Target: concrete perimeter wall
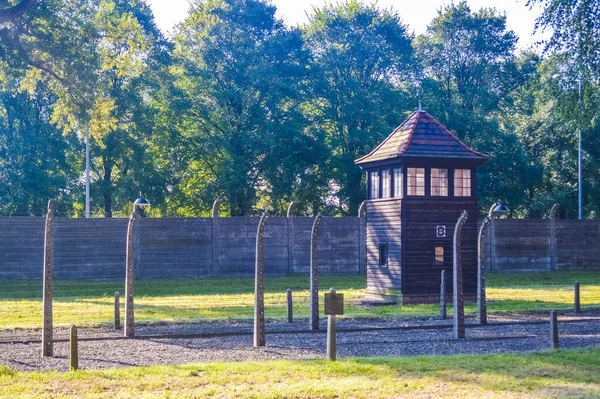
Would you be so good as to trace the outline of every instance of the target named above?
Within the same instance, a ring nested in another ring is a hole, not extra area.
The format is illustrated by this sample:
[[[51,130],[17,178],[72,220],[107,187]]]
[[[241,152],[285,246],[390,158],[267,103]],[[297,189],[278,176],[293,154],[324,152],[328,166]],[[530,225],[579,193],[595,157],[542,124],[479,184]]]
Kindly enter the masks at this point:
[[[217,218],[140,218],[134,243],[136,276],[142,278],[156,278],[203,277],[215,275],[252,275],[254,271],[256,234],[259,218],[245,217]],[[55,218],[54,223],[54,274],[56,278],[100,279],[124,278],[127,219],[79,219]],[[25,217],[0,218],[0,279],[17,278],[37,279],[42,277],[44,232],[45,218]],[[310,234],[314,217],[272,217],[267,219],[265,233],[265,273],[278,275],[309,272]],[[319,269],[324,274],[353,274],[364,273],[364,253],[360,248],[364,241],[365,223],[364,218],[353,217],[337,218],[322,218],[317,249]]]
[[[493,273],[516,272],[600,270],[600,220],[524,219],[500,219],[492,222],[484,239],[484,259],[487,270]]]
[[[136,254],[135,270],[138,277],[151,278],[205,277],[215,275],[252,275],[254,271],[254,253],[258,218],[140,218],[135,242]],[[574,270],[600,270],[600,220],[514,219],[493,220],[484,237],[484,263],[488,271],[493,273]],[[54,273],[57,278],[95,279],[124,278],[127,219],[78,219],[56,218],[54,222]],[[45,219],[33,217],[0,218],[0,279],[20,278],[37,279],[42,276],[44,228]],[[319,231],[318,254],[320,271],[327,274],[365,274],[366,220],[358,217],[330,218],[322,218]],[[309,272],[310,233],[314,217],[272,217],[267,220],[265,235],[265,264],[267,273],[277,275]]]

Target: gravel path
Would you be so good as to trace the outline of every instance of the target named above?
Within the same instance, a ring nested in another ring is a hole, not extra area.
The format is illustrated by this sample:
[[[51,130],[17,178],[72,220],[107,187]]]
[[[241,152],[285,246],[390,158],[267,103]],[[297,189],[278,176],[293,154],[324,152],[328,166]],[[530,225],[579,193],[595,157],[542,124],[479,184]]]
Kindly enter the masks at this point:
[[[108,339],[96,340],[80,340],[79,345],[80,368],[87,369],[198,362],[285,359],[324,359],[326,341],[324,332],[327,326],[324,319],[321,325],[321,332],[308,332],[308,320],[300,320],[293,323],[267,322],[267,347],[252,348],[252,321],[226,323],[222,322],[154,325],[136,325],[136,339],[122,339],[122,333],[105,328],[86,328],[79,331],[79,338],[99,337]],[[549,349],[549,328],[547,315],[493,315],[488,326],[472,326],[467,328],[465,340],[452,340],[452,320],[420,319],[338,319],[338,358],[361,356],[407,356],[427,354],[491,353],[535,351]],[[40,330],[0,330],[0,363],[19,370],[68,370],[68,342],[56,342],[54,346],[55,357],[41,358]],[[561,347],[568,348],[600,345],[600,314],[596,311],[580,315],[562,314],[559,321]],[[149,334],[196,334],[205,336],[174,338],[151,338]],[[55,339],[68,338],[67,328],[55,328]],[[379,330],[364,331],[369,328],[376,328]],[[418,330],[411,326],[422,326]]]

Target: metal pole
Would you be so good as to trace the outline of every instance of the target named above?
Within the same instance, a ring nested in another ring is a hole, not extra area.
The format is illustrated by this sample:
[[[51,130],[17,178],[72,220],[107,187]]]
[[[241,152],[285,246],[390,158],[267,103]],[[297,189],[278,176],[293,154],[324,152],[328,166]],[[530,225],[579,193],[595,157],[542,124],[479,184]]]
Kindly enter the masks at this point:
[[[327,336],[326,340],[327,340],[326,344],[327,360],[334,361],[336,360],[336,315],[328,315]]]
[[[578,219],[582,219],[583,194],[582,189],[582,142],[581,127],[578,133],[578,142],[579,140],[578,147]]]
[[[86,193],[85,204],[85,210],[86,218],[90,218],[90,139],[89,124],[86,128],[86,158],[85,181],[85,185],[86,185],[85,189]]]
[[[583,196],[582,187],[582,139],[581,124],[581,120],[580,120],[578,132],[578,218],[582,219]],[[579,98],[580,113],[583,117],[582,88],[582,77],[577,80],[578,84]]]
[[[331,361],[336,361],[336,345],[337,347],[336,338],[336,314],[329,314],[328,317],[327,331],[326,340],[326,347],[327,359]],[[329,291],[330,294],[334,296],[336,294],[336,290],[332,287]]]

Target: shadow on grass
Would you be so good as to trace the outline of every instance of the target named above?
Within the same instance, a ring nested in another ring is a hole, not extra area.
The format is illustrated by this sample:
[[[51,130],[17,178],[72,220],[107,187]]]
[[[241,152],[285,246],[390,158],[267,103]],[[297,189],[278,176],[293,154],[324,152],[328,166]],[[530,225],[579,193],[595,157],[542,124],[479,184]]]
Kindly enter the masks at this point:
[[[152,296],[156,297],[167,296],[246,294],[252,294],[254,290],[254,277],[210,277],[203,279],[139,279],[135,281],[135,289],[136,297]],[[54,294],[55,298],[68,297],[88,298],[111,297],[117,291],[124,295],[124,280],[91,281],[85,280],[54,280]],[[12,280],[0,282],[0,300],[37,299],[42,299],[42,285],[40,280]],[[265,276],[265,293],[285,293],[288,288],[294,291],[303,291],[309,289],[309,277],[305,275],[298,275],[294,276]],[[352,289],[363,290],[366,286],[366,278],[362,276],[322,276],[319,283],[323,287],[335,287],[338,291]]]
[[[582,286],[589,285],[600,285],[600,271],[578,271],[568,272],[562,271],[560,272],[524,273],[504,274],[491,274],[486,277],[488,287],[493,288],[518,288],[545,289],[557,287],[563,287],[567,289],[572,288],[575,281],[579,281]]]
[[[411,358],[356,358],[348,361],[361,365],[368,364],[389,367],[401,377],[405,375],[418,377],[425,376],[449,382],[457,382],[475,385],[489,390],[518,391],[525,389],[553,389],[561,395],[577,393],[581,397],[600,396],[600,362],[600,347],[582,349],[550,351],[526,354],[504,354],[441,356],[423,356]],[[594,383],[593,387],[576,387],[571,385]]]

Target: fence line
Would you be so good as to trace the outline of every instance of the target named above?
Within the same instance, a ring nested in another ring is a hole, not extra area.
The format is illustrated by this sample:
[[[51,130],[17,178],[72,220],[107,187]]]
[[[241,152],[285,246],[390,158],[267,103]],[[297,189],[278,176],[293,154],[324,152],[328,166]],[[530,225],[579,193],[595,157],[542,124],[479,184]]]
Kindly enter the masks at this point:
[[[212,218],[168,218],[164,219],[140,218],[137,223],[136,248],[134,271],[137,278],[195,278],[216,275],[252,275],[254,271],[254,242],[259,218],[247,217],[223,218],[216,216]],[[54,277],[61,279],[116,279],[125,277],[127,219],[79,219],[55,218],[54,223]],[[42,277],[44,226],[44,218],[0,218],[0,254],[0,279],[38,279]],[[265,229],[265,272],[272,275],[308,273],[310,264],[310,240],[313,217],[271,217]],[[357,274],[365,270],[361,247],[364,237],[360,230],[366,224],[357,217],[333,218],[324,216],[322,237],[319,242],[320,272],[324,274]]]

